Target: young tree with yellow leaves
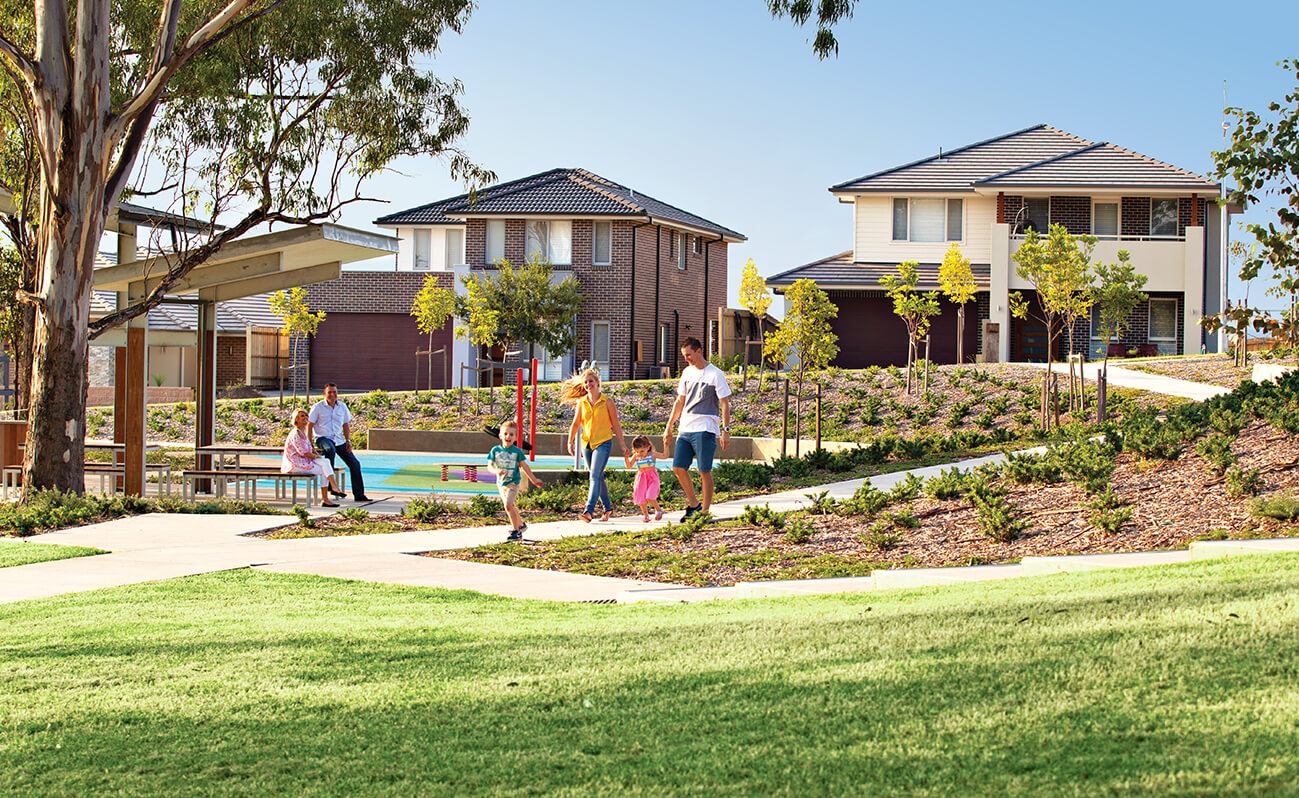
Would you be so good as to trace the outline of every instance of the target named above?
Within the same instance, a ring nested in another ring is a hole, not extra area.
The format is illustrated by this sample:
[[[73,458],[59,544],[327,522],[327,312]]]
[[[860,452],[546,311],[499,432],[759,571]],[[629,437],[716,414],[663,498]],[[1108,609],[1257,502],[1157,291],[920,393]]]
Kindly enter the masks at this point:
[[[977,289],[969,259],[963,256],[957,243],[953,243],[945,255],[940,268],[940,286],[943,293],[958,307],[957,338],[957,363],[964,364],[963,344],[965,325],[965,314],[964,305],[973,300]]]
[[[765,332],[765,316],[773,300],[772,293],[768,288],[764,278],[759,274],[754,260],[750,257],[743,268],[739,290],[739,299],[741,306],[757,317],[760,337]],[[759,359],[760,380],[759,392],[763,391],[765,376],[765,358]],[[747,367],[749,359],[749,344],[746,338],[744,362]]]

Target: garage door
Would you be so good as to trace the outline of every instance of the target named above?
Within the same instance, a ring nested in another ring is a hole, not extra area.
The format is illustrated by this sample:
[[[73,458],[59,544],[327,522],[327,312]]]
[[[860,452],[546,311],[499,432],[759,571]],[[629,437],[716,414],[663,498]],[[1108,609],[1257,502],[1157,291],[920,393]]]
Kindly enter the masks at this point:
[[[342,390],[413,390],[416,386],[416,351],[428,348],[428,336],[419,332],[414,319],[409,314],[329,312],[311,342],[311,384],[317,388],[334,381]],[[446,369],[440,357],[435,356],[433,366],[433,388],[447,388]],[[432,338],[434,350],[446,345],[450,352],[451,328],[450,323]],[[418,388],[427,388],[427,361],[420,357]]]
[[[872,365],[892,365],[905,366],[907,361],[907,338],[905,325],[893,312],[892,301],[885,296],[873,297],[846,297],[830,293],[831,301],[840,309],[832,324],[833,330],[838,337],[840,352],[833,365],[845,368],[860,368]],[[950,302],[942,301],[942,314],[932,320],[930,356],[935,363],[954,363],[956,358],[957,309]],[[973,302],[966,306],[964,351],[968,360],[972,360],[977,346],[977,313]],[[919,355],[924,356],[923,344]]]

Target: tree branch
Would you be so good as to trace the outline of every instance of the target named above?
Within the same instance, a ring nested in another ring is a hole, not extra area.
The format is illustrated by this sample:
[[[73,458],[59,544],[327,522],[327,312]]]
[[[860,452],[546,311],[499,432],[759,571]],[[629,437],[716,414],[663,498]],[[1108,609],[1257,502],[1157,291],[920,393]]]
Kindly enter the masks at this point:
[[[29,91],[35,92],[43,82],[43,76],[39,65],[19,47],[0,33],[0,54],[24,79],[28,86]]]

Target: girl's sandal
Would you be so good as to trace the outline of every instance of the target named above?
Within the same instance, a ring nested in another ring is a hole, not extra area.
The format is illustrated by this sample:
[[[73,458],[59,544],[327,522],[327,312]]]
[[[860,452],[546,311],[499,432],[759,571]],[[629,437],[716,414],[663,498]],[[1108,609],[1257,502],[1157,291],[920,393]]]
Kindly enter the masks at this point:
[[[665,512],[661,509],[656,512],[655,517],[654,517],[656,521],[662,519]]]
[[[592,515],[585,512],[579,513],[579,518],[585,523],[590,523],[592,520]]]
[[[607,522],[611,519],[612,511],[607,511],[603,513],[603,514],[600,520],[603,522]]]
[[[644,515],[643,514],[642,520],[644,523],[648,523],[650,519],[648,514]]]

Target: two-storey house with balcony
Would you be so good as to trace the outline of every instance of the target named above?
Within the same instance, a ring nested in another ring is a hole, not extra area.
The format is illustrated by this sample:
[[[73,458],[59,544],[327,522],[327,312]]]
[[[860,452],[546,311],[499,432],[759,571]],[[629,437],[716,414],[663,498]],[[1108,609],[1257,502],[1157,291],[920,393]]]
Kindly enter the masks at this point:
[[[584,170],[560,168],[377,218],[376,225],[394,229],[400,241],[396,272],[407,277],[432,273],[445,276],[446,285],[461,288],[460,276],[471,270],[491,269],[502,259],[518,266],[535,256],[554,266],[557,280],[572,274],[579,281],[584,302],[578,321],[574,351],[539,354],[543,379],[561,380],[579,363],[592,362],[606,380],[643,378],[681,369],[679,342],[692,335],[707,344],[716,340],[719,311],[727,305],[728,245],[745,240],[742,234]],[[523,356],[469,351],[464,341],[456,341],[446,374],[453,379],[460,363],[473,365],[483,357],[500,363],[503,381],[509,383]],[[439,340],[452,341],[450,329]]]
[[[1011,318],[1009,294],[1020,290],[1031,303],[1037,302],[1031,285],[1018,276],[1012,256],[1029,228],[1045,233],[1050,224],[1061,224],[1072,233],[1097,236],[1094,257],[1112,263],[1120,250],[1128,250],[1135,268],[1149,278],[1145,288],[1150,298],[1135,312],[1121,341],[1125,349],[1174,354],[1214,349],[1217,341],[1204,339],[1199,323],[1204,314],[1217,313],[1222,304],[1226,224],[1216,200],[1221,194],[1219,183],[1108,143],[1095,143],[1043,124],[834,185],[830,190],[839,201],[853,205],[853,249],[776,275],[767,282],[779,292],[801,278],[814,279],[840,308],[835,327],[841,350],[836,364],[847,367],[906,363],[906,333],[878,282],[902,261],[918,261],[922,289],[938,289],[939,264],[953,242],[972,263],[979,294],[967,309],[964,335],[966,357],[993,360],[1046,360],[1046,331],[1039,321]],[[945,299],[931,330],[931,358],[938,363],[955,361],[957,312]],[[1073,351],[1098,353],[1100,337],[1095,318],[1081,321],[1073,330]],[[1069,337],[1060,335],[1056,357],[1063,357]]]

